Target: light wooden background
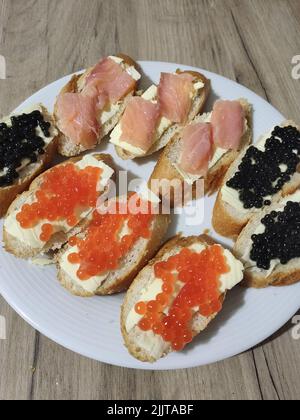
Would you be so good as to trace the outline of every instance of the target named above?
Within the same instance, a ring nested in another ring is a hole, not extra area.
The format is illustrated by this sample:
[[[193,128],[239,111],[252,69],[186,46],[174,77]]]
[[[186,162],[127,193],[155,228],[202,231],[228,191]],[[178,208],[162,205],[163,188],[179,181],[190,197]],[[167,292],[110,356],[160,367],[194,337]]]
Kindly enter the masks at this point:
[[[8,78],[0,83],[0,114],[5,115],[27,97],[50,82],[95,62],[102,56],[122,51],[138,59],[170,61],[203,67],[238,81],[268,100],[284,114],[300,123],[300,81],[291,79],[292,57],[300,52],[300,0],[47,0],[0,0],[0,53],[6,57]],[[0,342],[0,399],[213,399],[300,399],[300,342],[291,338],[291,323],[265,344],[240,356],[211,366],[176,372],[143,372],[113,367],[88,360],[58,346],[29,327],[0,297],[0,315],[7,316],[8,340]]]

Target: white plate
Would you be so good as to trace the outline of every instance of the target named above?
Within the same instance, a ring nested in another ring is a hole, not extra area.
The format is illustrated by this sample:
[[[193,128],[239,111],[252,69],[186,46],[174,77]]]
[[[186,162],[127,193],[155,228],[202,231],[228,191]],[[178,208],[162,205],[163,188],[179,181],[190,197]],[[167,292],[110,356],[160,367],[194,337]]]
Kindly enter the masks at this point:
[[[185,368],[212,363],[238,354],[258,344],[270,336],[288,321],[299,310],[300,294],[300,284],[283,288],[269,288],[265,290],[245,290],[238,287],[228,296],[223,310],[215,321],[183,353],[174,353],[153,365],[140,363],[130,356],[123,344],[119,326],[120,306],[124,296],[100,297],[85,299],[74,297],[62,288],[56,280],[55,268],[39,268],[18,260],[0,250],[0,292],[7,301],[26,321],[43,334],[65,347],[90,358],[116,365],[133,368],[159,370]],[[160,72],[174,72],[177,68],[194,70],[202,72],[211,79],[214,92],[206,109],[211,108],[211,103],[218,97],[233,99],[246,97],[254,107],[254,128],[255,140],[261,134],[269,130],[274,124],[281,123],[284,117],[264,100],[244,87],[221,76],[205,71],[176,64],[153,62],[142,62],[141,65],[148,79],[158,83]],[[185,235],[200,234],[204,229],[211,228],[211,214],[215,198],[205,198],[205,219],[203,223],[192,227],[186,226],[184,215],[174,219],[169,235],[181,230]],[[61,87],[69,80],[68,76],[46,87],[31,97],[19,109],[41,101],[52,110],[55,98]],[[114,150],[110,145],[105,144],[99,148],[111,153],[121,168],[129,170],[131,174],[147,179],[154,166],[154,160],[148,159],[144,163],[124,162],[118,159]],[[231,244],[215,234],[216,238],[229,245]]]

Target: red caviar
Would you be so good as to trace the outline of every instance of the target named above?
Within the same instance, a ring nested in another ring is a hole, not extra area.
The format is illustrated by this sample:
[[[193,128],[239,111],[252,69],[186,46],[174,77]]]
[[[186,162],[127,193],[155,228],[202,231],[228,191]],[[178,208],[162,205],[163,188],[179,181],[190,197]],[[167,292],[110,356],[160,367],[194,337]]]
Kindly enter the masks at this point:
[[[65,165],[55,167],[44,175],[42,184],[36,193],[36,202],[24,205],[16,217],[22,228],[27,229],[33,228],[42,220],[50,221],[42,226],[42,232],[40,236],[41,241],[46,242],[50,239],[54,232],[54,229],[51,223],[60,220],[66,220],[68,225],[73,228],[78,222],[78,217],[77,212],[90,207],[95,207],[99,194],[97,190],[97,185],[103,169],[91,166],[81,170],[74,164],[69,163]]]
[[[123,256],[126,255],[139,238],[149,238],[150,234],[150,227],[153,217],[150,211],[146,214],[130,214],[128,207],[126,207],[126,214],[120,214],[120,207],[125,205],[117,203],[116,211],[112,214],[100,214],[97,210],[94,211],[92,220],[88,228],[86,237],[82,241],[72,237],[69,244],[78,247],[78,252],[70,254],[68,257],[69,262],[73,264],[78,263],[80,266],[77,272],[78,278],[83,281],[95,276],[100,275],[108,271],[117,269]],[[146,312],[146,305],[141,304],[135,308],[139,311],[141,315]],[[127,223],[128,232],[125,236],[121,237],[120,233]]]
[[[230,271],[221,246],[217,245],[213,245],[199,253],[194,252],[187,248],[183,249],[178,255],[171,257],[167,260],[155,264],[154,268],[155,276],[163,281],[162,293],[157,294],[156,300],[148,302],[138,302],[135,309],[138,314],[143,316],[138,325],[141,330],[146,331],[152,330],[155,334],[159,335],[166,341],[171,343],[173,350],[178,351],[182,350],[186,345],[192,341],[193,335],[191,327],[191,322],[195,312],[195,308],[199,308],[198,312],[203,316],[207,317],[219,312],[222,308],[220,285],[220,276]],[[181,289],[176,298],[173,297],[175,287],[180,281]],[[166,316],[164,312],[168,307],[172,300],[172,304]],[[143,311],[138,309],[143,308]]]

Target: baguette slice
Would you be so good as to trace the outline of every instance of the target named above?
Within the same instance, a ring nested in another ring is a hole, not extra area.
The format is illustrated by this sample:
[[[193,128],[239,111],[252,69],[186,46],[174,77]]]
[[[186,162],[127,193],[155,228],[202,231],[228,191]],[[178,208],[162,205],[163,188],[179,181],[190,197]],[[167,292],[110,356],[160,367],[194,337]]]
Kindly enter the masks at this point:
[[[214,206],[212,223],[216,232],[225,237],[228,237],[236,240],[242,230],[252,217],[261,210],[247,210],[246,212],[242,212],[223,200],[222,195],[222,189],[238,170],[238,168],[247,152],[248,148],[241,152],[241,153],[237,159],[232,163],[225,176]],[[284,196],[293,193],[300,185],[300,174],[299,170],[292,176],[290,181],[283,186],[282,190],[273,196],[272,200],[275,202],[279,200],[281,196]],[[299,127],[292,121],[286,121],[281,124],[282,127],[289,126],[295,126],[299,131]]]
[[[15,184],[9,186],[0,188],[0,218],[4,217],[8,209],[15,198],[24,191],[26,191],[33,180],[49,166],[55,156],[57,149],[57,145],[59,138],[59,134],[55,127],[54,120],[45,107],[41,104],[38,104],[23,112],[30,113],[35,110],[39,110],[43,114],[45,121],[50,122],[51,126],[50,132],[51,134],[51,140],[45,148],[45,154],[39,155],[36,163],[29,164],[19,171],[20,177],[13,183]],[[10,117],[3,119],[3,121],[7,121]],[[19,115],[20,113],[13,115]]]
[[[120,119],[126,107],[128,100],[133,96],[135,92],[133,91],[126,95],[119,104],[119,108],[117,113],[116,113],[106,122],[102,126],[101,132],[98,139],[98,145],[104,137],[109,134],[112,129],[116,126]],[[70,139],[68,138],[61,132],[60,140],[58,146],[58,150],[60,154],[67,157],[71,157],[76,156],[87,150],[82,144],[77,145]],[[80,92],[84,88],[86,79],[94,68],[90,68],[84,73],[80,75],[75,75],[61,91],[60,94],[69,93],[73,93]],[[132,66],[136,69],[138,69],[138,64],[133,60],[129,57],[123,54],[118,54],[117,57],[122,58],[126,66],[130,67]],[[54,107],[54,115],[57,126],[60,130],[61,126],[57,110],[57,102]]]
[[[259,288],[265,288],[269,286],[287,286],[300,282],[300,257],[292,259],[285,265],[281,264],[278,260],[274,268],[269,270],[259,269],[254,261],[251,260],[250,255],[250,251],[252,247],[252,235],[256,233],[257,229],[262,227],[261,222],[262,219],[273,211],[282,211],[288,201],[294,201],[300,204],[300,190],[297,190],[294,194],[288,195],[283,198],[277,198],[270,207],[266,208],[260,212],[255,214],[240,234],[233,249],[234,254],[244,262],[245,270],[244,285],[248,287]],[[286,245],[286,243],[276,243],[282,250]],[[260,231],[263,232],[264,228]]]
[[[162,243],[170,222],[170,216],[159,214],[154,216],[151,226],[151,236],[146,239],[141,237],[134,245],[130,251],[120,260],[119,268],[105,273],[105,276],[99,284],[94,283],[92,288],[87,289],[84,285],[88,282],[81,282],[82,285],[75,281],[72,275],[64,268],[63,261],[66,261],[68,254],[72,253],[72,248],[68,243],[60,252],[57,260],[58,278],[61,285],[73,294],[77,296],[86,297],[90,297],[96,295],[109,295],[121,292],[128,289],[133,280],[140,271],[157,252]],[[83,230],[76,236],[83,240],[86,236],[86,230]],[[103,246],[105,246],[105,240],[103,240]]]
[[[153,363],[169,354],[172,350],[170,343],[165,342],[160,336],[156,335],[151,331],[144,332],[135,324],[129,332],[126,325],[129,314],[135,306],[140,301],[144,290],[155,280],[154,267],[157,262],[164,261],[177,254],[184,248],[189,248],[190,246],[201,245],[206,248],[216,243],[206,235],[195,237],[184,238],[179,235],[167,242],[157,255],[138,275],[131,286],[127,294],[121,310],[121,329],[125,344],[131,355],[141,361]],[[192,333],[194,338],[209,326],[210,322],[218,315],[216,313],[208,317],[203,316],[196,312],[192,321]],[[235,284],[239,283],[243,277],[243,265],[230,254],[232,260],[236,265],[237,280]],[[222,304],[225,298],[227,290],[223,294],[221,298]]]
[[[202,112],[207,101],[211,90],[211,82],[203,75],[197,72],[191,71],[178,71],[179,74],[186,73],[190,74],[196,78],[196,81],[202,82],[204,86],[199,92],[199,93],[194,99],[188,118],[187,123],[190,123],[198,114]],[[139,157],[146,157],[151,155],[166,147],[166,145],[170,143],[175,136],[181,131],[182,127],[180,124],[174,123],[165,131],[161,137],[157,139],[149,151],[144,155]],[[124,160],[134,159],[138,157],[125,150],[120,147],[116,146],[115,148],[118,156]]]
[[[181,152],[181,133],[177,133],[164,150],[159,159],[149,180],[149,187],[155,194],[159,194],[161,191],[156,191],[155,181],[164,182],[164,180],[170,181],[179,180],[183,186],[186,181],[182,174],[178,172],[174,165],[176,163]],[[204,180],[204,189],[205,193],[210,195],[217,191],[222,183],[225,174],[228,168],[237,157],[239,153],[238,151],[230,150],[223,155],[209,170],[207,175]],[[244,149],[252,140],[252,106],[244,99],[239,99],[240,102],[244,109],[247,123],[247,127],[241,141],[241,149]],[[195,117],[192,123],[207,122],[208,114]],[[194,190],[194,198],[198,198]],[[195,190],[195,182],[193,185]]]
[[[33,247],[29,244],[8,233],[7,228],[8,218],[13,217],[13,222],[18,223],[13,216],[14,212],[20,210],[27,200],[39,187],[43,181],[44,174],[42,174],[34,180],[30,186],[29,190],[20,195],[14,200],[9,209],[4,222],[3,235],[4,248],[8,252],[19,258],[26,259],[33,259],[41,255],[49,253],[50,258],[53,258],[52,253],[54,253],[66,243],[69,238],[79,232],[88,222],[87,218],[82,220],[73,228],[66,232],[60,231],[54,234],[51,239],[42,247]],[[111,168],[113,168],[113,161],[110,155],[100,154],[94,154],[93,157],[107,165]],[[59,166],[63,166],[69,163],[74,163],[79,162],[82,158],[79,157],[70,159],[58,165]],[[102,193],[106,193],[108,187],[106,187]]]

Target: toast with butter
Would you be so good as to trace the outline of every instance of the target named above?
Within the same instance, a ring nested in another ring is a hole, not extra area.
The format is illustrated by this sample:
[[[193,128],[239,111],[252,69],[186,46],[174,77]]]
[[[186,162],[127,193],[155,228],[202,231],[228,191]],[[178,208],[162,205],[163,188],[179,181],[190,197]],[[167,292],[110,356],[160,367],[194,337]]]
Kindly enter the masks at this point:
[[[110,56],[103,60],[94,67],[89,69],[83,74],[74,76],[61,91],[57,99],[54,109],[54,113],[56,124],[61,133],[58,149],[61,155],[69,157],[76,156],[86,150],[90,150],[96,147],[101,141],[116,125],[119,121],[124,111],[129,99],[135,94],[137,85],[141,75],[138,71],[138,64],[125,54],[119,54],[116,56]],[[129,85],[128,89],[123,91],[117,96],[114,92],[119,79],[122,87],[122,75],[116,74],[116,70],[107,65],[108,60],[121,68],[126,75],[132,79],[132,85]],[[104,67],[97,73],[98,66],[105,61]],[[62,105],[61,98],[67,98]],[[70,128],[70,121],[73,126]],[[80,137],[78,133],[82,134]]]
[[[167,181],[171,182],[178,180],[182,186],[186,183],[194,188],[198,180],[204,180],[204,190],[206,194],[213,194],[220,186],[227,170],[232,163],[243,149],[252,142],[252,107],[245,99],[241,99],[237,102],[243,112],[243,125],[237,150],[233,150],[229,148],[222,148],[215,145],[209,138],[209,146],[210,152],[203,157],[199,155],[206,151],[206,144],[200,144],[202,135],[204,135],[204,143],[208,137],[213,135],[210,127],[213,113],[208,113],[201,115],[195,117],[192,122],[173,138],[162,153],[149,180],[149,188],[156,194],[161,194],[161,183]],[[195,137],[190,137],[186,140],[194,142],[190,151],[187,151],[185,169],[182,169],[181,162],[183,160],[184,150],[185,134],[189,135],[189,130],[195,129],[199,129],[199,133],[190,133]],[[204,166],[199,170],[192,171],[192,163],[191,159],[198,159],[200,163]],[[194,192],[195,198],[198,198],[195,191]]]
[[[12,114],[8,117],[2,119],[0,126],[1,149],[0,178],[0,218],[4,217],[13,200],[20,194],[27,189],[33,180],[49,166],[55,155],[59,136],[58,131],[56,130],[53,118],[42,104],[37,104],[16,114]]]
[[[145,157],[149,156],[162,149],[171,141],[182,128],[182,126],[187,124],[193,120],[195,116],[202,112],[209,96],[211,88],[210,80],[200,73],[191,71],[180,71],[178,70],[174,76],[192,77],[192,98],[189,104],[185,104],[188,108],[187,114],[184,119],[184,123],[178,122],[180,120],[173,121],[172,118],[161,110],[160,98],[159,94],[161,86],[153,85],[142,94],[140,98],[135,98],[131,101],[137,101],[136,105],[128,103],[125,112],[120,120],[119,124],[115,127],[110,136],[110,142],[115,145],[116,151],[120,158],[125,160]],[[150,138],[143,148],[140,144],[141,140],[147,133],[147,127]],[[168,95],[167,99],[170,100],[175,90]],[[180,98],[177,90],[176,92],[178,102]],[[173,76],[173,74],[166,74],[166,76]],[[126,127],[126,133],[122,132]],[[151,127],[151,120],[154,122]],[[121,137],[129,136],[125,139]],[[128,108],[132,106],[132,110]]]
[[[260,288],[264,288],[270,286],[285,286],[300,282],[300,253],[299,238],[300,232],[299,228],[300,214],[300,190],[298,189],[293,193],[273,202],[270,207],[266,207],[252,218],[240,234],[234,248],[234,254],[242,260],[245,266],[245,277],[244,284],[249,287]]]
[[[281,126],[277,126],[261,137],[256,144],[244,150],[228,170],[225,177],[215,203],[212,222],[214,228],[220,235],[236,239],[249,220],[266,207],[270,206],[273,201],[277,201],[280,197],[294,192],[300,185],[299,163],[300,159],[300,134],[299,127],[292,121],[285,121]]]
[[[108,192],[110,179],[114,178],[115,173],[112,159],[109,155],[96,154],[68,160],[50,169],[35,179],[30,186],[29,190],[18,196],[11,205],[4,221],[3,233],[4,249],[18,258],[32,259],[49,254],[50,257],[67,242],[68,238],[82,229],[101,195]]]
[[[154,362],[165,356],[172,351],[180,351],[208,326],[221,310],[227,292],[243,280],[243,265],[231,253],[215,243],[206,234],[201,236],[185,238],[178,236],[169,241],[159,252],[155,258],[139,273],[127,293],[121,312],[121,328],[125,344],[132,356],[143,362]],[[205,275],[201,276],[202,271]]]
[[[157,252],[162,243],[170,222],[170,216],[146,211],[142,213],[136,212],[130,213],[130,200],[140,200],[135,193],[130,195],[109,200],[106,204],[107,209],[113,209],[100,214],[96,209],[90,222],[78,235],[70,239],[69,243],[60,251],[57,263],[58,273],[58,278],[62,286],[75,295],[83,297],[90,297],[96,295],[111,295],[128,289],[133,280],[140,271]],[[125,211],[118,211],[125,207]]]

